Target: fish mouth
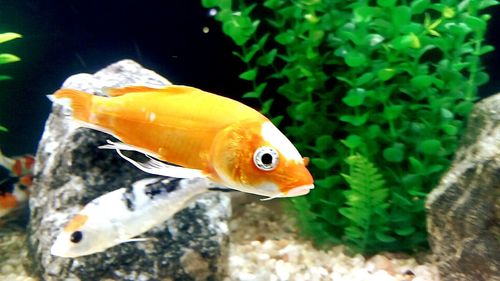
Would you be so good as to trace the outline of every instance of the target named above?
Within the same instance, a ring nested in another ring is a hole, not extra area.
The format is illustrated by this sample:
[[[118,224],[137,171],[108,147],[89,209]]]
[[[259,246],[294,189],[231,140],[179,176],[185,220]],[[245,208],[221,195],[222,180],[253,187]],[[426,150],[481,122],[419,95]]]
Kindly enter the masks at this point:
[[[50,250],[51,255],[62,257],[66,257],[65,252],[66,252],[61,246],[57,238],[55,242],[52,246]]]
[[[289,197],[300,196],[305,195],[309,193],[311,189],[314,189],[314,185],[312,184],[308,184],[310,185],[303,185],[298,187],[292,188],[292,189],[285,193],[283,197]]]
[[[309,185],[304,185],[297,187],[293,188],[286,192],[282,192],[276,195],[266,198],[260,200],[262,201],[266,201],[271,200],[277,198],[292,197],[305,195],[309,193],[312,188],[313,190],[315,185],[311,184]]]

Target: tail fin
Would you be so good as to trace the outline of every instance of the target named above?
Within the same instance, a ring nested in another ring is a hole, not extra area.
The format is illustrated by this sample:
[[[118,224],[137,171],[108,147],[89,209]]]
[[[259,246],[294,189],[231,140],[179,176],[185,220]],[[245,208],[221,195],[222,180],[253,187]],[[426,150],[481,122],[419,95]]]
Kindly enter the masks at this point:
[[[64,100],[69,99],[70,102],[69,105],[71,107],[73,116],[76,119],[86,122],[88,122],[91,108],[93,95],[82,91],[71,89],[61,89],[57,91],[52,95],[48,98],[59,104],[66,105]]]

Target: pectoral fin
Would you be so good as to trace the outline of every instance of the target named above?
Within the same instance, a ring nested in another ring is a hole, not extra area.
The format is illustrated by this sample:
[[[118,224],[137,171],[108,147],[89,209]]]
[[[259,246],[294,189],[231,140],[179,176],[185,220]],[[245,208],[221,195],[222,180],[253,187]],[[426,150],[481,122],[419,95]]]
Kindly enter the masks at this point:
[[[135,147],[122,143],[115,143],[108,140],[108,145],[100,146],[100,148],[107,149],[115,149],[120,156],[132,164],[139,169],[147,173],[163,176],[178,178],[187,178],[202,177],[206,177],[202,171],[197,169],[193,169],[170,165],[152,158],[145,153],[149,159],[145,162],[139,162],[128,157],[123,154],[121,150],[138,151]]]
[[[120,242],[121,245],[121,243],[138,242],[143,242],[151,240],[156,240],[156,238],[150,238],[144,237],[146,238],[137,237],[139,238],[133,238],[124,240]]]

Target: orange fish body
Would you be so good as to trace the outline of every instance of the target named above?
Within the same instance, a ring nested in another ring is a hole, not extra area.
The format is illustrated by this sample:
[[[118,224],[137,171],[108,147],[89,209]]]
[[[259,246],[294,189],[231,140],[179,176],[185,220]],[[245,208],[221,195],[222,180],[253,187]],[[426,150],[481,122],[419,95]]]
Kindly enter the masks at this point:
[[[61,89],[54,94],[56,101],[69,99],[74,118],[92,128],[111,134],[122,141],[129,149],[140,151],[164,161],[196,171],[217,183],[246,192],[276,197],[292,196],[306,194],[313,186],[313,180],[301,156],[291,143],[267,118],[257,111],[237,101],[190,87],[182,86],[169,86],[160,89],[134,86],[125,88],[108,90],[109,97],[102,97],[70,89]]]
[[[34,163],[34,157],[31,155],[16,156],[11,158],[6,156],[0,151],[0,166],[9,171],[9,177],[0,181],[0,218],[10,213],[21,206],[27,201],[29,194],[29,190],[32,184]]]

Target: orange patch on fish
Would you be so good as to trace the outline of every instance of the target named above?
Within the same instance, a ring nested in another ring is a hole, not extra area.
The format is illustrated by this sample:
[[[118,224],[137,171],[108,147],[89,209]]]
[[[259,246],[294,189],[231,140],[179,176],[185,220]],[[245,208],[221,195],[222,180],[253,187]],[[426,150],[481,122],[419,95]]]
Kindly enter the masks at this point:
[[[20,176],[22,173],[22,164],[20,160],[16,160],[14,166],[12,167],[12,171],[16,176]]]
[[[19,182],[25,186],[30,187],[32,184],[33,180],[33,176],[31,175],[27,175],[22,177],[19,179]]]
[[[18,202],[17,198],[10,193],[5,193],[5,194],[0,196],[0,208],[3,209],[11,209],[17,207],[18,203]]]
[[[31,170],[33,168],[35,161],[35,160],[32,156],[28,155],[29,156],[25,156],[25,167],[27,170]]]
[[[88,216],[79,214],[78,214],[65,226],[64,231],[67,232],[72,232],[78,229],[83,225],[84,225],[87,220],[88,220]]]

